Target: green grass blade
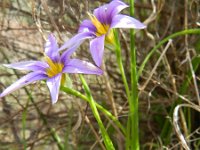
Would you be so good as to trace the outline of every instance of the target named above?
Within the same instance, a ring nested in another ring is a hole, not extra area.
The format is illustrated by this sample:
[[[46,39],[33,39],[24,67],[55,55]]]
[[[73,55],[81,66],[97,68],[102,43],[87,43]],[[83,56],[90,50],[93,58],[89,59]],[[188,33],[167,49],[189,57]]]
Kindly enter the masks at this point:
[[[131,82],[131,93],[130,91],[131,96],[130,103],[129,102],[130,108],[129,112],[130,118],[130,127],[128,126],[129,127],[131,131],[130,142],[130,149],[134,150],[138,150],[140,149],[139,140],[139,125],[138,108],[138,93],[137,82],[138,84],[137,75],[137,69],[136,62],[137,56],[136,58],[135,40],[135,33],[133,29],[131,29],[130,32],[130,52],[131,60],[130,64]],[[134,0],[130,0],[130,16],[134,17]]]
[[[145,58],[139,69],[138,73],[138,77],[140,77],[140,75],[141,75],[146,64],[154,53],[164,44],[170,39],[172,39],[183,35],[192,34],[200,34],[200,29],[187,29],[189,30],[185,30],[177,32],[168,36],[159,42],[148,54]]]

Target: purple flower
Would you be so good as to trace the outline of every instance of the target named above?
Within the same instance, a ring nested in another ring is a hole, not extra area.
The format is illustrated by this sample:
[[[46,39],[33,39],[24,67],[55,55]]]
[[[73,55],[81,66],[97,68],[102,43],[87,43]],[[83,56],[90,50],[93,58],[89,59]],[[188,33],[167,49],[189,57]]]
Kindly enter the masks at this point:
[[[139,21],[129,16],[120,14],[118,13],[129,6],[119,0],[114,0],[107,4],[106,4],[94,10],[93,14],[89,14],[90,21],[89,19],[84,20],[80,26],[79,29],[79,33],[76,35],[71,39],[64,44],[59,50],[61,50],[70,47],[76,43],[81,43],[86,39],[92,39],[90,42],[90,51],[93,59],[97,66],[100,67],[102,63],[102,59],[104,51],[104,43],[112,44],[113,45],[115,41],[114,40],[114,34],[112,29],[117,28],[126,28],[143,29],[147,27]]]
[[[59,91],[61,83],[62,82],[64,81],[65,77],[64,73],[76,73],[91,74],[95,74],[99,75],[102,74],[102,70],[98,68],[92,64],[85,61],[82,61],[78,59],[70,59],[70,57],[72,53],[77,47],[78,46],[74,46],[62,53],[62,55],[59,54],[57,41],[56,41],[55,37],[51,34],[49,37],[47,42],[45,46],[45,61],[27,61],[3,65],[7,67],[20,70],[30,70],[31,72],[24,76],[20,79],[5,89],[0,95],[0,97],[3,97],[17,89],[34,82],[40,80],[45,80],[50,92],[52,101],[53,104],[57,102],[58,98]]]

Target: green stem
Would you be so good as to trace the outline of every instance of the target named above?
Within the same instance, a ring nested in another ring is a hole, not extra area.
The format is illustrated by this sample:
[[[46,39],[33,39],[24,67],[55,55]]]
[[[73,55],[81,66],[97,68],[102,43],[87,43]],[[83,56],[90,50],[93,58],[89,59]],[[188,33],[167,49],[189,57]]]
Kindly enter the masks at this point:
[[[133,29],[131,29],[130,32],[130,54],[131,58],[130,61],[131,61],[130,65],[131,79],[131,93],[130,108],[130,123],[131,121],[130,126],[131,124],[130,131],[131,135],[130,140],[131,142],[129,146],[131,148],[129,149],[138,150],[140,149],[139,140],[139,130],[138,126],[139,122],[138,111],[138,95],[137,82],[138,84],[137,75],[136,57],[135,41],[135,37],[134,39],[135,33]],[[130,16],[134,17],[134,0],[130,0]]]
[[[104,109],[104,107],[103,107],[97,103],[95,102],[96,107],[107,116],[114,122],[117,127],[119,127],[124,135],[126,134],[126,132],[124,128],[118,120],[118,119],[111,114],[108,110]],[[64,92],[77,97],[81,99],[86,101],[87,102],[91,101],[84,95],[80,93],[80,92],[70,88],[62,86],[60,89]]]
[[[114,33],[115,39],[115,49],[117,60],[118,65],[120,70],[120,72],[122,76],[122,80],[125,87],[125,88],[126,93],[129,101],[130,98],[130,92],[128,84],[126,77],[125,71],[124,70],[123,63],[121,55],[121,48],[119,40],[117,31],[115,29]]]
[[[116,53],[117,61],[120,71],[125,88],[129,104],[129,113],[127,125],[126,138],[126,148],[127,150],[130,149],[137,150],[138,147],[139,149],[138,126],[138,111],[137,92],[137,84],[136,79],[137,81],[136,70],[134,69],[131,69],[131,75],[135,77],[130,78],[132,79],[131,84],[132,82],[131,88],[132,86],[132,90],[134,90],[133,95],[131,95],[130,91],[126,77],[124,69],[123,64],[121,53],[121,48],[117,32],[115,31],[114,30],[116,49]],[[135,63],[134,60],[131,64],[131,67],[133,68]],[[134,56],[135,54],[133,51],[131,54]]]
[[[82,83],[87,96],[89,101],[87,102],[89,103],[94,116],[97,121],[100,128],[101,133],[103,138],[103,140],[107,149],[109,150],[113,150],[115,149],[111,140],[104,126],[99,114],[95,104],[95,102],[92,96],[89,88],[83,76],[81,74],[80,77]]]

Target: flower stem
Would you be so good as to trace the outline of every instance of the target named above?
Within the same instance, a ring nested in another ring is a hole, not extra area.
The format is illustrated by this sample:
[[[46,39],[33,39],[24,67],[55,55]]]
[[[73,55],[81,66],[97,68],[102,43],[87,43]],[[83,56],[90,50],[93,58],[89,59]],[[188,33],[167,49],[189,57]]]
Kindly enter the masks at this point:
[[[125,73],[122,60],[121,53],[121,47],[120,45],[117,31],[115,29],[114,33],[115,39],[115,51],[117,59],[118,67],[119,65],[120,72],[122,76],[122,80],[124,84],[126,93],[129,101],[130,97],[130,92],[128,84]]]
[[[89,88],[83,76],[81,74],[80,77],[82,83],[87,96],[89,101],[88,102],[90,106],[94,116],[97,121],[100,128],[101,134],[102,134],[103,140],[107,149],[109,150],[113,150],[115,149],[111,140],[105,128],[98,112],[97,108],[95,104],[95,102],[93,98]]]
[[[131,148],[130,149],[134,150],[138,150],[140,149],[139,140],[139,130],[138,126],[139,124],[138,107],[138,94],[137,83],[138,85],[137,74],[136,57],[135,40],[134,35],[135,37],[135,33],[133,29],[131,29],[130,32],[130,53],[131,59],[130,57],[131,64],[130,62],[131,82],[131,99],[129,104],[130,106],[130,129],[129,129],[131,134],[130,139],[130,144],[126,145]],[[132,16],[133,18],[134,12],[134,0],[130,0],[130,16]]]
[[[116,52],[117,61],[120,71],[125,88],[125,90],[127,95],[129,106],[129,112],[127,125],[126,136],[126,149],[138,150],[139,148],[138,127],[138,112],[137,114],[138,108],[137,97],[137,93],[133,93],[136,95],[131,95],[130,91],[126,77],[123,65],[121,54],[121,47],[119,41],[118,35],[116,31],[114,33],[115,36]],[[131,81],[133,90],[137,92],[137,82],[133,84],[133,83],[137,77],[138,76],[134,76],[135,78],[131,78],[133,81]],[[135,62],[131,62],[133,63],[131,67],[133,67]],[[135,73],[137,72],[134,72],[131,74]]]

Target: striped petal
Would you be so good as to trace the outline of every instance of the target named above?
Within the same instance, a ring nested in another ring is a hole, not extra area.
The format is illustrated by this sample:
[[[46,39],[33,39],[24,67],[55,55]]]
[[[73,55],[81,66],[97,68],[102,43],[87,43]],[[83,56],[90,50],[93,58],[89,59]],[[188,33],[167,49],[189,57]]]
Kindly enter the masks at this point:
[[[50,58],[55,61],[59,60],[59,55],[60,57],[58,50],[58,45],[56,39],[53,34],[50,34],[47,41],[45,45],[45,54]]]
[[[47,85],[49,89],[51,96],[52,104],[55,104],[57,102],[59,93],[60,85],[62,74],[59,74],[53,77],[48,79],[47,81]]]
[[[70,60],[70,57],[77,48],[79,45],[80,44],[78,44],[74,45],[74,46],[69,48],[69,49],[64,52],[63,53],[61,56],[61,61],[64,65],[65,64]]]
[[[89,39],[94,37],[94,34],[90,32],[82,32],[75,35],[75,36],[70,39],[65,43],[64,44],[64,45],[59,48],[59,51],[72,47],[77,44],[80,45],[85,39]]]
[[[47,78],[47,75],[44,74],[40,72],[32,72],[24,76],[20,79],[16,81],[16,82],[12,84],[3,91],[0,95],[0,97],[3,97],[18,89],[22,87],[24,87],[24,86],[39,80],[43,80]]]
[[[78,31],[79,33],[84,32],[94,32],[95,34],[96,30],[96,27],[92,24],[91,20],[86,19],[86,20],[83,21],[80,26]]]
[[[110,4],[109,2],[107,14],[109,15],[109,19],[111,19],[120,12],[124,9],[130,6],[128,6],[128,5],[123,2],[119,0],[113,0]]]
[[[103,24],[109,24],[109,22],[107,18],[108,16],[107,12],[108,10],[108,5],[110,4],[106,4],[102,6],[95,9],[93,13],[99,21]]]
[[[19,62],[10,64],[4,64],[5,67],[19,70],[26,70],[37,71],[41,70],[39,71],[45,71],[46,68],[48,68],[48,64],[44,62],[40,61],[21,61],[23,62]]]
[[[117,15],[113,18],[112,23],[110,28],[131,28],[138,29],[142,29],[146,28],[146,26],[138,20],[126,15],[123,15],[119,14]]]
[[[101,23],[106,24],[111,24],[112,20],[113,17],[119,13],[119,12],[128,7],[128,5],[127,5],[121,1],[119,0],[114,0],[112,1],[108,4],[106,4],[100,7],[95,9],[93,13],[94,13],[94,14]]]
[[[105,35],[103,35],[94,39],[90,42],[90,51],[93,59],[96,65],[99,67],[101,66],[103,57],[104,49],[104,47]]]
[[[90,74],[94,74],[101,75],[103,73],[102,70],[92,64],[88,62],[77,59],[71,59],[65,66],[65,68],[63,70],[64,73],[75,73]]]

